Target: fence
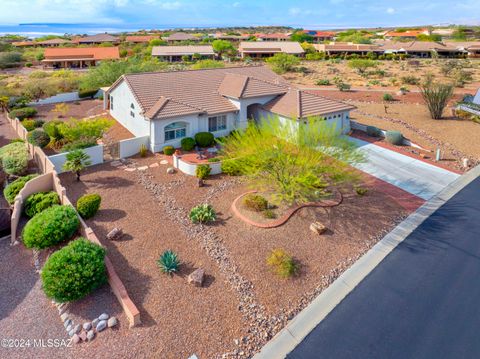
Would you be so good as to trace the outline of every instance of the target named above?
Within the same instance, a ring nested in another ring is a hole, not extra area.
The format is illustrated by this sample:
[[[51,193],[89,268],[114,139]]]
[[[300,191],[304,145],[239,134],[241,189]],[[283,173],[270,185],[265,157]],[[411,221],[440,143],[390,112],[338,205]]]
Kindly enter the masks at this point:
[[[119,141],[119,156],[120,158],[124,158],[132,156],[138,153],[139,153],[141,145],[145,145],[148,149],[150,141],[150,137],[148,136],[144,136],[142,137],[137,137],[129,139]]]

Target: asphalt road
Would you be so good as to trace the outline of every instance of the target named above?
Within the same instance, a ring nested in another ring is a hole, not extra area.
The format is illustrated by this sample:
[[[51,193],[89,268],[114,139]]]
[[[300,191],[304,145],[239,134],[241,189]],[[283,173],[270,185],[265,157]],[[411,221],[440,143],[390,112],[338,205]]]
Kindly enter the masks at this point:
[[[445,204],[423,223],[408,237],[327,316],[286,358],[293,359],[309,359],[313,358],[338,359],[347,358],[364,359],[403,359],[480,358],[480,178],[477,178]]]

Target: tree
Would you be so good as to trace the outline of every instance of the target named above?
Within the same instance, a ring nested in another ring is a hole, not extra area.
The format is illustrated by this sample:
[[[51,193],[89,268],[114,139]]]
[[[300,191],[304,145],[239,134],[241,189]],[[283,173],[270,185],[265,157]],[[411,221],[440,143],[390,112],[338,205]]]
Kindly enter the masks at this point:
[[[421,93],[423,98],[426,103],[430,113],[432,119],[441,119],[443,112],[449,101],[453,95],[453,85],[449,84],[444,84],[433,82],[431,79],[420,86]]]
[[[0,53],[0,69],[8,68],[13,67],[19,66],[22,60],[22,56],[20,53],[14,52],[2,52],[4,53]]]
[[[306,42],[310,43],[314,41],[314,39],[311,35],[307,34],[302,31],[297,31],[293,33],[290,38],[292,42],[293,41],[299,42],[301,43]]]
[[[70,171],[76,175],[77,181],[81,181],[80,180],[81,171],[91,164],[90,158],[91,157],[81,150],[73,150],[66,155],[66,161],[63,166],[63,170]]]
[[[306,54],[312,54],[317,52],[315,48],[312,44],[307,42],[302,42],[301,45]]]
[[[351,59],[353,60],[349,60],[348,65],[350,68],[354,69],[361,75],[363,75],[368,68],[374,67],[378,64],[375,61],[367,59]]]
[[[282,74],[292,70],[300,63],[299,59],[295,56],[290,54],[282,53],[278,53],[273,56],[267,59],[266,62],[271,65],[273,71],[279,74]]]
[[[215,52],[219,54],[219,56],[221,56],[225,54],[234,54],[236,50],[235,49],[235,48],[231,42],[226,40],[221,40],[217,39],[212,42],[212,46]]]

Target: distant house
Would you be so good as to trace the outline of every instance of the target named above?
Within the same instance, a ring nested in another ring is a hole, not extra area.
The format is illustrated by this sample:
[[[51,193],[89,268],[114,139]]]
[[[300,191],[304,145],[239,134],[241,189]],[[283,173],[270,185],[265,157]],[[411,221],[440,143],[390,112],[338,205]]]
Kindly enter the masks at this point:
[[[60,38],[53,38],[55,39],[51,39],[42,41],[31,41],[13,42],[12,45],[16,47],[32,47],[36,46],[43,47],[52,47],[59,46],[72,43],[70,42],[72,41]]]
[[[180,42],[185,41],[198,41],[202,40],[200,38],[187,33],[179,32],[170,35],[166,37],[161,37],[165,40],[170,43]]]
[[[151,55],[165,61],[171,62],[182,61],[184,56],[187,56],[190,61],[195,54],[204,59],[207,58],[215,59],[215,53],[211,45],[188,45],[186,46],[154,46],[152,49],[152,53]]]
[[[19,41],[15,42],[12,42],[12,45],[15,47],[28,47],[35,46],[36,43],[33,41]]]
[[[285,42],[290,41],[290,35],[285,33],[274,33],[268,34],[258,33],[253,35],[259,40],[257,41],[269,41],[274,42],[281,41]]]
[[[445,44],[448,46],[453,47],[460,51],[466,55],[471,58],[480,58],[480,41],[467,41],[463,42],[446,42]]]
[[[105,106],[116,120],[136,136],[150,136],[150,149],[154,152],[158,152],[168,145],[179,147],[182,139],[186,137],[193,137],[196,133],[206,131],[213,133],[215,137],[227,136],[234,129],[245,128],[249,120],[257,121],[277,114],[282,122],[290,121],[297,126],[303,125],[308,117],[315,116],[324,119],[346,134],[350,129],[349,113],[354,107],[338,101],[328,99],[309,92],[296,89],[289,83],[265,66],[251,66],[214,69],[134,74],[122,75],[107,91],[104,98]]]
[[[412,57],[429,58],[435,55],[441,57],[457,57],[463,53],[459,48],[446,44],[438,42],[433,42],[414,41],[405,43],[399,42],[385,42],[382,47],[385,54],[393,53],[396,54],[406,54]]]
[[[42,60],[43,66],[50,68],[68,68],[72,69],[79,68],[84,68],[97,65],[100,62],[104,60],[114,60],[120,58],[118,47],[102,47],[82,48],[47,48],[44,53],[44,60]]]
[[[255,58],[261,58],[270,57],[278,53],[285,53],[294,55],[299,56],[303,56],[305,52],[301,46],[298,42],[287,41],[269,42],[265,42],[241,42],[238,49],[240,54],[242,58],[248,57]]]
[[[149,43],[150,41],[155,39],[159,39],[159,36],[149,35],[130,35],[132,36],[127,36],[125,37],[125,41],[131,43]]]
[[[84,45],[85,44],[90,45],[106,43],[118,44],[120,41],[118,37],[105,33],[104,34],[100,34],[89,36],[82,37],[78,37],[72,40],[73,43],[76,43],[80,45]]]
[[[329,55],[341,54],[344,55],[354,54],[361,55],[366,55],[369,53],[376,53],[377,55],[383,53],[383,49],[379,45],[369,44],[364,44],[342,43],[332,43],[328,44],[314,44],[315,49],[320,52],[324,52]]]
[[[250,35],[246,34],[238,35],[230,35],[221,33],[217,33],[210,36],[209,34],[209,36],[215,38],[213,39],[225,40],[229,41],[234,42],[244,41],[249,39]]]
[[[330,31],[304,30],[303,32],[308,35],[313,36],[311,37],[315,40],[313,41],[319,43],[317,42],[332,41],[337,33]]]
[[[387,31],[384,35],[385,39],[408,40],[414,40],[420,35],[429,35],[429,33],[428,29],[423,29],[419,30],[415,30],[397,31]]]

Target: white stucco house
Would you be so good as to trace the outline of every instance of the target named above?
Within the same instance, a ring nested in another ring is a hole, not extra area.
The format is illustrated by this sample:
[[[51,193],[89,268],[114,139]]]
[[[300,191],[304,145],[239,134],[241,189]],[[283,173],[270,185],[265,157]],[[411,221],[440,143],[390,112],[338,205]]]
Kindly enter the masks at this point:
[[[228,135],[232,130],[246,127],[249,120],[257,120],[262,117],[266,118],[273,115],[278,116],[284,121],[293,121],[299,125],[309,117],[316,116],[333,123],[346,134],[350,129],[349,113],[354,107],[341,102],[325,98],[308,91],[299,90],[265,66],[250,66],[171,72],[160,72],[123,75],[106,91],[104,99],[105,106],[116,120],[137,137],[149,136],[150,150],[158,153],[167,145],[179,147],[182,139],[186,137],[193,137],[196,133],[208,131],[219,137]]]

